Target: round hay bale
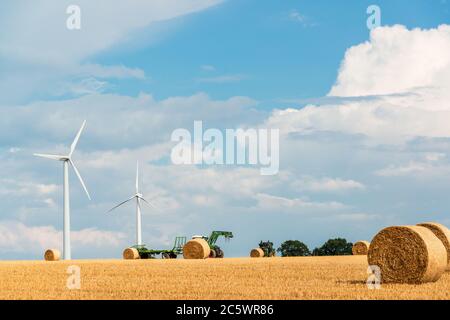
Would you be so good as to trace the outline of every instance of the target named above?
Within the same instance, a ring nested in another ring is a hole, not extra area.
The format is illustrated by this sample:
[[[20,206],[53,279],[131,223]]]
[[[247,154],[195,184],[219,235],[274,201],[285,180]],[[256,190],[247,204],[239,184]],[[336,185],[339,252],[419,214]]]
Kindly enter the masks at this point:
[[[375,236],[370,245],[368,255],[368,263],[379,267],[381,272],[381,279],[383,283],[408,283],[415,284],[429,282],[433,282],[439,279],[447,267],[447,255],[445,247],[442,243],[429,229],[419,226],[394,226],[383,229]]]
[[[357,241],[357,242],[353,244],[352,250],[352,254],[355,255],[367,255],[369,249],[370,243],[367,241]]]
[[[206,240],[198,238],[199,239],[193,239],[189,241],[184,245],[183,250],[183,257],[186,259],[205,259],[209,257],[210,253],[210,249],[209,245]]]
[[[123,258],[127,260],[130,260],[139,259],[139,253],[137,249],[135,248],[126,248],[123,252]]]
[[[255,248],[253,249],[252,249],[250,253],[250,257],[255,258],[265,257],[264,256],[264,251],[260,248]]]
[[[56,249],[49,249],[45,251],[44,258],[47,261],[56,261],[60,260],[61,254],[60,256],[60,251]]]
[[[443,225],[438,223],[428,222],[429,223],[424,223],[418,224],[418,226],[422,226],[427,228],[431,230],[441,241],[445,247],[447,251],[447,270],[450,270],[450,231],[447,227]]]

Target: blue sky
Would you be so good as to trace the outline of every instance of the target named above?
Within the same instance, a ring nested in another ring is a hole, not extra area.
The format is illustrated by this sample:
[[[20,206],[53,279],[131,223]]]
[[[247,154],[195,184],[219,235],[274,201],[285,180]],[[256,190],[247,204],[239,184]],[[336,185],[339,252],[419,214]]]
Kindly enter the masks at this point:
[[[94,61],[104,64],[122,64],[141,68],[151,77],[152,81],[142,83],[122,84],[116,89],[127,94],[151,90],[158,99],[178,95],[188,95],[203,90],[213,97],[221,99],[237,95],[250,96],[262,102],[265,107],[272,108],[274,101],[285,99],[303,99],[325,96],[336,78],[337,71],[346,49],[368,39],[369,31],[366,27],[366,8],[374,2],[368,1],[346,1],[345,5],[330,1],[244,1],[227,1],[200,14],[181,18],[167,27],[169,31],[154,44],[147,47],[143,45],[134,51],[120,49],[96,56]],[[417,27],[428,28],[448,22],[450,16],[448,3],[437,1],[395,1],[377,1],[382,10],[382,23],[386,25],[401,24],[411,28]],[[232,76],[237,80],[221,83],[203,83],[198,79]],[[200,68],[205,65],[215,67],[214,71],[207,71]],[[292,13],[300,13],[303,22],[292,17]]]
[[[32,11],[24,1],[5,1],[0,14],[0,39],[0,204],[0,259],[40,259],[46,248],[61,246],[62,212],[61,168],[57,164],[32,157],[33,152],[64,152],[84,119],[88,122],[74,157],[94,200],[88,202],[75,176],[71,177],[73,252],[74,258],[119,257],[123,248],[134,243],[134,207],[129,205],[108,216],[104,212],[133,193],[136,159],[142,163],[143,193],[157,204],[159,211],[143,210],[143,239],[150,247],[170,247],[175,235],[208,234],[212,229],[232,230],[236,237],[224,247],[228,256],[243,256],[262,239],[272,239],[278,246],[282,240],[300,239],[312,248],[332,237],[342,236],[351,241],[371,239],[380,228],[394,224],[413,224],[430,220],[450,224],[447,196],[450,185],[450,131],[447,124],[450,119],[450,1],[424,1],[222,1],[216,0],[121,2],[62,1],[39,0]],[[207,128],[263,127],[280,129],[280,173],[274,176],[261,177],[259,169],[251,166],[181,166],[170,164],[171,132],[178,128],[192,129],[194,120],[202,120]],[[68,31],[65,27],[67,5],[77,3],[82,11],[81,30]],[[366,25],[366,8],[373,3],[381,7],[381,27],[370,32]]]

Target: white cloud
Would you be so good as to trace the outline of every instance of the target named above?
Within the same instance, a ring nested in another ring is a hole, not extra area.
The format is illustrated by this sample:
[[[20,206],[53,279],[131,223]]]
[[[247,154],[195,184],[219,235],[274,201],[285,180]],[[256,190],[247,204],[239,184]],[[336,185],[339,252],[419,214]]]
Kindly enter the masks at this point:
[[[205,71],[211,72],[216,70],[216,68],[212,65],[202,65],[201,68],[204,72]]]
[[[73,240],[74,246],[94,246],[98,248],[109,246],[113,246],[115,247],[120,245],[126,237],[123,233],[119,232],[115,232],[109,231],[99,230],[95,228],[88,228],[77,231],[73,231],[71,238]]]
[[[403,26],[398,25],[391,27],[380,27],[372,30],[370,41],[350,48],[346,53],[340,69],[337,81],[328,95],[335,96],[357,96],[380,95],[408,92],[420,87],[449,87],[450,83],[450,32],[450,25],[442,25],[435,29],[424,30],[420,29],[409,30]]]
[[[394,166],[392,165],[386,168],[376,171],[375,174],[382,176],[388,177],[395,176],[403,176],[407,175],[420,173],[428,170],[432,167],[429,164],[425,163],[418,163],[412,162],[408,164],[403,166]]]
[[[379,143],[394,144],[402,143],[415,137],[450,137],[450,128],[447,124],[450,117],[450,110],[440,111],[420,110],[418,104],[426,98],[418,92],[417,96],[410,96],[404,99],[408,101],[409,108],[395,103],[396,98],[380,98],[337,105],[314,106],[310,105],[302,109],[290,109],[274,111],[267,124],[273,127],[279,127],[284,134],[295,133],[308,134],[321,131],[336,132],[341,132],[356,135],[364,135]],[[445,98],[441,96],[443,104]]]
[[[360,213],[351,213],[349,214],[337,214],[335,218],[339,220],[354,222],[362,222],[374,220],[379,218],[380,216],[376,214]]]
[[[62,245],[62,231],[58,231],[52,226],[29,226],[17,221],[0,221],[0,251],[4,253],[15,253],[43,254],[46,249],[51,248],[61,249]],[[123,243],[125,237],[123,233],[99,230],[94,228],[89,228],[76,231],[71,231],[72,244],[75,250],[92,246],[99,248],[116,247]]]
[[[192,131],[194,121],[199,119],[203,120],[204,126],[213,128],[234,127],[238,126],[241,122],[252,123],[260,122],[266,114],[256,110],[257,101],[246,97],[234,97],[224,100],[213,100],[208,95],[201,93],[186,97],[172,97],[158,101],[148,94],[142,93],[136,97],[132,97],[112,94],[93,94],[74,99],[58,101],[37,101],[21,107],[14,106],[8,107],[2,107],[4,114],[0,119],[0,135],[6,138],[10,136],[10,132],[16,132],[8,143],[20,144],[21,149],[24,143],[33,147],[40,145],[39,150],[26,150],[30,153],[37,152],[57,152],[54,145],[62,145],[66,149],[83,120],[87,118],[87,125],[83,137],[84,143],[89,142],[98,146],[103,150],[108,149],[134,149],[140,146],[148,146],[154,143],[168,144],[171,133],[175,128],[185,128]],[[30,130],[35,133],[30,137]]]
[[[448,174],[450,171],[450,167],[446,160],[446,154],[438,152],[430,152],[423,154],[420,160],[412,160],[405,164],[404,163],[395,165],[391,164],[384,168],[375,171],[375,175],[386,177],[413,176],[418,175],[439,175]]]
[[[316,179],[312,177],[303,177],[303,179],[296,180],[293,184],[293,187],[300,190],[305,190],[315,192],[343,192],[351,190],[364,190],[365,188],[364,184],[353,180],[347,180],[336,178],[328,178]]]
[[[445,164],[426,162],[419,162],[411,161],[407,164],[395,165],[390,165],[384,168],[375,171],[375,175],[386,177],[414,176],[424,176],[433,177],[440,176],[444,177],[449,175],[450,171],[450,165],[446,163]]]
[[[99,80],[93,77],[89,77],[81,80],[77,82],[73,81],[64,83],[59,89],[61,91],[57,94],[71,93],[75,95],[83,95],[100,93],[104,92],[108,85],[108,82]]]
[[[44,202],[48,207],[53,208],[57,207],[57,205],[55,201],[51,198],[46,198],[44,201]]]
[[[113,247],[119,243],[89,228],[95,226],[102,230],[119,230],[132,239],[134,235],[134,207],[130,204],[106,219],[102,214],[134,191],[135,160],[141,160],[143,193],[158,205],[159,212],[144,208],[144,238],[154,247],[161,245],[169,246],[174,236],[210,231],[212,225],[243,232],[254,225],[255,219],[261,219],[261,229],[266,228],[268,237],[282,239],[286,234],[301,235],[308,239],[323,237],[327,228],[339,233],[346,228],[354,230],[354,225],[347,221],[362,221],[361,230],[372,235],[375,229],[391,222],[393,207],[398,218],[411,218],[422,199],[410,199],[414,185],[402,185],[406,191],[399,194],[395,192],[400,185],[386,182],[385,176],[400,171],[413,173],[422,168],[444,170],[447,158],[445,144],[435,150],[428,141],[422,158],[414,155],[407,144],[382,147],[368,143],[373,141],[385,144],[402,143],[417,136],[435,137],[450,137],[448,104],[445,77],[433,77],[433,86],[424,88],[420,82],[406,93],[386,94],[386,90],[369,82],[365,88],[356,69],[354,87],[349,81],[337,82],[336,87],[356,94],[375,91],[378,95],[347,99],[328,99],[324,105],[310,105],[302,109],[277,110],[269,114],[256,110],[257,102],[247,97],[234,97],[224,100],[215,100],[202,93],[186,97],[173,97],[157,101],[150,95],[142,93],[135,97],[110,94],[96,94],[60,101],[37,101],[18,107],[4,107],[0,123],[0,136],[6,149],[19,148],[20,152],[0,154],[0,174],[6,177],[48,185],[60,181],[60,172],[54,164],[30,158],[33,151],[54,152],[66,149],[83,119],[87,118],[88,124],[75,155],[77,164],[94,196],[94,202],[87,202],[77,181],[72,179],[71,197],[75,220],[84,232],[79,235],[78,244],[84,246],[82,239],[108,243]],[[175,166],[168,163],[170,152],[170,134],[174,128],[192,129],[193,121],[201,119],[208,128],[267,127],[281,128],[281,170],[277,176],[261,177],[258,169],[244,167],[220,167]],[[56,219],[57,208],[49,208],[61,202],[43,188],[33,186],[28,197],[17,209],[17,203],[8,203],[9,197],[0,195],[5,211],[10,211],[11,219],[20,219],[27,225],[51,225]],[[140,71],[113,69],[96,71],[98,76],[140,77]],[[36,231],[50,244],[61,245],[57,230],[50,228]],[[446,177],[437,176],[441,183],[430,185],[431,192],[445,190]],[[14,233],[3,233],[5,243],[15,243]],[[385,28],[383,38],[397,32],[396,28]],[[316,218],[321,222],[320,228],[309,231]],[[46,208],[32,206],[37,199],[46,203]],[[400,91],[411,86],[407,80],[401,80]],[[333,224],[324,225],[322,217],[333,217]],[[21,189],[20,184],[8,186],[7,191]],[[370,71],[362,68],[361,77]],[[235,238],[240,247],[245,243]],[[427,65],[427,61],[416,61],[422,65]],[[436,49],[435,55],[444,54]],[[359,192],[368,188],[371,192]],[[351,60],[358,58],[352,53]],[[260,232],[250,235],[259,237]],[[378,215],[369,214],[374,210]],[[118,241],[122,238],[111,236]]]
[[[310,213],[312,212],[309,210],[319,210],[325,213],[325,212],[329,214],[332,213],[328,210],[333,210],[333,211],[347,208],[347,206],[341,203],[335,201],[327,202],[320,202],[310,201],[298,198],[289,198],[261,193],[256,195],[257,201],[258,199],[257,208],[261,210],[278,210],[301,214]]]
[[[146,1],[132,0],[126,2],[103,0],[96,1],[80,0],[75,3],[81,8],[81,30],[67,30],[66,25],[66,8],[74,3],[69,0],[54,1],[50,0],[39,0],[30,5],[26,0],[19,0],[6,4],[0,13],[0,29],[9,31],[0,33],[0,91],[6,93],[0,96],[0,102],[19,103],[26,101],[35,94],[42,96],[83,95],[104,90],[106,86],[105,78],[131,78],[146,80],[145,72],[137,68],[130,68],[122,65],[114,66],[103,66],[90,62],[96,55],[126,42],[126,48],[150,44],[156,38],[161,36],[162,30],[154,27],[156,23],[170,21],[179,17],[198,12],[219,4],[222,0],[193,0],[189,1],[165,0],[150,0]],[[145,35],[136,36],[145,29]],[[79,78],[87,78],[88,84]],[[97,77],[104,80],[99,81]]]
[[[197,81],[201,83],[214,83],[218,84],[225,83],[239,82],[245,79],[246,77],[245,75],[239,74],[232,74],[230,75],[224,75],[212,77],[208,77],[198,78]]]
[[[75,70],[73,72],[74,74],[98,77],[99,78],[120,78],[118,79],[128,78],[145,79],[146,77],[145,72],[138,68],[129,68],[122,65],[114,66],[104,66],[97,64],[85,64],[80,66]]]
[[[317,25],[317,23],[313,22],[311,18],[302,13],[298,10],[296,9],[292,9],[287,15],[287,19],[303,26],[304,27],[313,27]]]
[[[91,231],[81,234],[78,240],[81,256],[86,257],[89,247],[81,239],[94,237],[111,249],[109,256],[118,256],[124,247],[133,243],[135,225],[133,204],[129,205],[106,217],[103,213],[134,192],[135,160],[141,160],[142,187],[145,196],[157,205],[159,211],[143,207],[143,231],[146,244],[152,247],[168,247],[174,236],[211,231],[211,226],[234,229],[247,227],[243,222],[263,217],[269,218],[289,216],[289,223],[278,221],[273,224],[273,232],[281,228],[295,228],[300,222],[293,217],[333,216],[351,213],[353,206],[346,205],[347,199],[334,199],[329,195],[339,190],[358,190],[363,183],[349,178],[309,178],[309,190],[296,189],[292,182],[302,180],[302,164],[283,170],[274,177],[262,177],[257,168],[216,166],[211,167],[175,166],[167,162],[170,151],[170,132],[179,126],[191,130],[194,120],[202,119],[205,127],[227,128],[261,126],[266,114],[253,110],[258,102],[245,97],[235,97],[224,100],[215,100],[202,93],[188,97],[174,97],[158,101],[146,93],[133,97],[104,94],[99,94],[61,101],[36,102],[17,108],[6,108],[4,117],[0,119],[0,136],[6,137],[6,145],[21,147],[21,152],[1,154],[0,174],[23,181],[32,176],[31,181],[48,184],[60,182],[60,168],[57,164],[31,157],[32,152],[57,152],[66,150],[82,120],[87,117],[88,122],[75,154],[75,160],[93,196],[93,201],[88,203],[76,178],[71,178],[71,195],[74,223],[78,223],[76,230],[90,229],[94,226],[101,230],[119,230],[128,236],[120,246]],[[60,205],[62,199],[43,194],[32,194],[17,207],[17,202],[3,206],[11,212],[9,219],[19,219],[28,226],[51,225],[61,218],[61,209],[55,208],[55,203]],[[292,141],[284,140],[281,144],[294,154],[283,160],[306,159],[310,157],[308,151],[293,145]],[[55,229],[36,230],[46,235],[46,245],[62,245]],[[45,201],[46,208],[33,205],[35,201]],[[317,174],[326,177],[337,177],[335,172]],[[91,251],[94,257],[104,253],[103,249]],[[42,255],[42,245],[33,251]],[[4,204],[9,200],[6,196],[1,198]],[[314,193],[329,192],[319,197]],[[297,157],[300,149],[303,156]]]
[[[40,0],[34,2],[30,11],[23,8],[28,5],[26,1],[16,1],[1,13],[0,28],[10,32],[2,32],[0,36],[0,54],[9,58],[54,65],[71,63],[75,61],[80,61],[125,40],[132,32],[148,26],[153,23],[170,20],[185,15],[197,12],[218,4],[221,0],[194,0],[181,2],[174,0],[150,0],[146,1],[132,0],[125,2],[119,1],[99,0],[94,2],[87,0],[78,0],[77,4],[81,10],[81,30],[69,31],[66,27],[66,8],[73,2],[68,0],[59,1],[56,3],[52,0]]]
[[[140,147],[133,149],[120,149],[97,151],[91,152],[87,154],[82,154],[81,157],[85,167],[97,169],[100,168],[116,168],[122,166],[126,166],[136,162],[136,159],[144,159],[148,162],[157,161],[167,156],[170,152],[172,145],[171,141],[166,143],[156,144]]]
[[[425,156],[425,160],[430,161],[438,161],[442,160],[446,158],[446,154],[441,152],[433,152],[429,153],[426,153]]]
[[[306,19],[306,17],[299,12],[300,11],[293,9],[295,10],[291,10],[291,12],[289,14],[289,19],[296,22],[304,23]]]
[[[304,135],[308,135],[318,132],[338,132],[369,137],[374,142],[386,144],[398,144],[417,137],[450,137],[450,127],[448,123],[450,119],[450,47],[450,26],[444,25],[436,29],[426,30],[415,29],[409,30],[400,26],[378,28],[371,32],[371,41],[351,48],[347,52],[336,82],[329,95],[348,96],[365,96],[358,99],[343,100],[318,106],[310,105],[300,109],[275,110],[267,122],[269,126],[279,127],[284,134],[296,133]]]
[[[16,147],[12,147],[7,150],[11,153],[16,153],[20,151],[21,151],[21,149]]]
[[[0,195],[9,196],[21,196],[21,197],[33,195],[46,196],[53,194],[57,191],[58,186],[54,184],[43,184],[32,182],[28,182],[20,180],[12,179],[0,179]]]

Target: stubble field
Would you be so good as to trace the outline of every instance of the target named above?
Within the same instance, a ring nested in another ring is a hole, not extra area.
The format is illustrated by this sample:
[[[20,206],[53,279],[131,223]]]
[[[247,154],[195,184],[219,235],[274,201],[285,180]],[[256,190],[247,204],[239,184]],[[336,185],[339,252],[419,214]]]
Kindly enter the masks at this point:
[[[264,258],[260,259],[236,258],[198,260],[76,260],[68,262],[22,261],[0,261],[0,299],[450,299],[450,272],[445,273],[438,282],[419,285],[383,285],[377,290],[369,290],[366,285],[367,273],[367,262],[365,256],[335,257]],[[80,266],[81,289],[68,289],[66,284],[69,276],[66,269],[72,265]]]

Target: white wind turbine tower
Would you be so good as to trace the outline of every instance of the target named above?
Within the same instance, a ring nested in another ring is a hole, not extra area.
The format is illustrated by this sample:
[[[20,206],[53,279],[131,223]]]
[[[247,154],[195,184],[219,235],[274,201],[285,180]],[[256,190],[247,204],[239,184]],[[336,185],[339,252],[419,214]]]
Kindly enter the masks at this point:
[[[70,205],[69,182],[69,164],[71,165],[90,201],[91,198],[83,180],[72,159],[72,155],[76,147],[81,134],[86,124],[86,121],[84,121],[73,142],[70,148],[69,154],[65,156],[60,155],[40,154],[34,154],[35,156],[61,161],[63,162],[64,176],[64,195],[63,199],[64,203],[63,228],[63,260],[70,260],[71,258],[70,226]]]
[[[128,202],[134,200],[136,201],[136,244],[139,245],[143,245],[142,241],[141,218],[141,209],[140,202],[141,200],[145,202],[151,206],[156,209],[156,207],[151,203],[145,199],[144,198],[142,194],[139,190],[139,162],[137,162],[136,175],[136,183],[135,187],[136,192],[133,196],[126,200],[120,203],[111,209],[106,213],[108,213]]]

